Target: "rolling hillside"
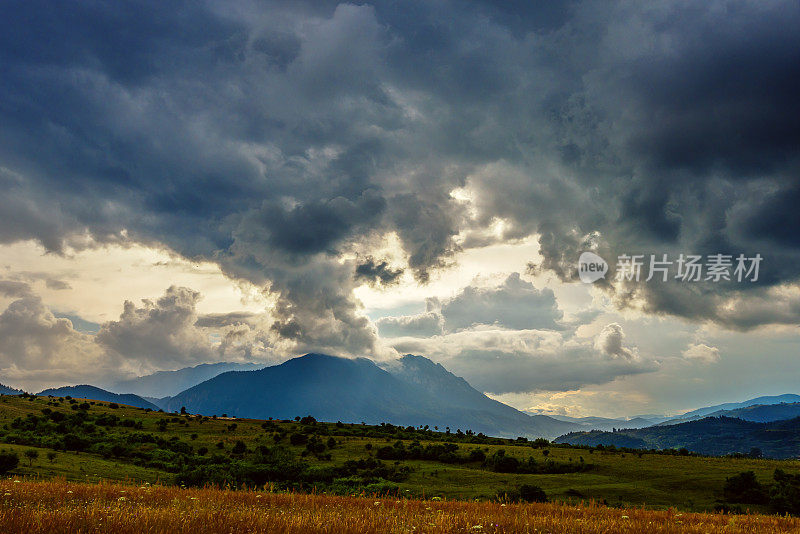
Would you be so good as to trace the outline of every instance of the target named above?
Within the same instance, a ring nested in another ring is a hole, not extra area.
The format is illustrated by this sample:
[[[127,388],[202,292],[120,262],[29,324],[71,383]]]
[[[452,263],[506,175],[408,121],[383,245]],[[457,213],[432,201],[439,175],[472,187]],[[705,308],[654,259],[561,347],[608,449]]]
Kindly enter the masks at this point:
[[[64,397],[69,396],[75,398],[89,399],[128,405],[146,409],[159,410],[158,406],[136,395],[130,394],[120,394],[112,393],[97,387],[89,385],[79,385],[77,386],[67,386],[43,390],[36,396],[45,396]]]

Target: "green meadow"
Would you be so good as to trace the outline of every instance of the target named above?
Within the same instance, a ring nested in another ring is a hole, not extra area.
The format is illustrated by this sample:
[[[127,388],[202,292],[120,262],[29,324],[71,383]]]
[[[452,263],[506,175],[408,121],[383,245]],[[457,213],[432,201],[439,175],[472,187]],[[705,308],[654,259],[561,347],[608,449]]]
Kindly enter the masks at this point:
[[[684,511],[709,511],[720,501],[726,478],[744,471],[754,471],[760,482],[769,483],[776,468],[792,473],[800,472],[800,462],[741,458],[716,458],[653,452],[624,452],[570,447],[545,443],[439,432],[428,429],[303,421],[272,421],[214,418],[147,411],[137,408],[84,400],[3,396],[0,400],[0,450],[17,453],[20,463],[5,475],[46,479],[58,477],[73,481],[123,480],[163,484],[253,486],[269,485],[274,489],[349,494],[391,493],[409,497],[435,497],[464,500],[489,500],[513,493],[524,484],[542,487],[550,500],[575,502],[591,500],[613,506],[673,507]],[[445,446],[450,452],[431,458],[419,458],[408,452],[406,458],[394,459],[396,451],[437,451]],[[518,469],[501,470],[496,459],[511,458]]]

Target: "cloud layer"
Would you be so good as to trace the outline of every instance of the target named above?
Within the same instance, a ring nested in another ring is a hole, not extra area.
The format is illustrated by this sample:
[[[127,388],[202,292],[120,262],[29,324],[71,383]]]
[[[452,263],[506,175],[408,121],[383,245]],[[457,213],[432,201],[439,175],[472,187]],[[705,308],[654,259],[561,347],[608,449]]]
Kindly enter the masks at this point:
[[[422,284],[453,263],[458,252],[537,235],[542,257],[530,270],[574,283],[578,253],[589,248],[608,259],[631,253],[761,254],[765,259],[758,283],[630,284],[608,282],[601,285],[618,308],[714,323],[737,330],[800,322],[800,215],[800,100],[800,5],[790,0],[643,4],[569,1],[525,4],[470,1],[354,4],[333,2],[146,2],[138,6],[26,1],[2,2],[0,18],[0,244],[35,239],[53,254],[112,242],[164,247],[188,259],[216,262],[230,279],[252,282],[277,301],[261,318],[227,326],[223,335],[230,350],[252,340],[257,351],[320,351],[359,355],[386,355],[378,331],[388,336],[458,336],[475,346],[475,324],[522,331],[555,331],[565,327],[553,294],[512,277],[497,289],[469,288],[419,316],[369,321],[353,292],[360,286],[388,287],[407,276]],[[122,358],[138,355],[176,364],[211,354],[194,312],[194,293],[174,288],[158,301],[127,305],[119,320],[104,325],[97,338],[102,348]],[[4,320],[32,317],[42,335],[67,336],[75,346],[85,343],[40,309],[18,280],[5,281],[0,291],[15,301]],[[621,366],[636,360],[610,322],[591,350]],[[389,237],[400,244],[390,260],[379,248]],[[56,278],[45,280],[52,289],[67,288]]]
[[[0,367],[3,371],[3,379],[31,386],[35,389],[77,381],[103,383],[113,379],[135,376],[162,369],[175,369],[213,361],[252,361],[275,363],[281,359],[272,349],[276,343],[261,324],[266,318],[252,314],[198,315],[195,308],[202,295],[186,287],[169,287],[159,299],[143,301],[140,305],[126,301],[119,319],[102,324],[95,336],[77,330],[70,319],[56,317],[28,285],[0,282],[0,294],[15,298],[0,315]]]

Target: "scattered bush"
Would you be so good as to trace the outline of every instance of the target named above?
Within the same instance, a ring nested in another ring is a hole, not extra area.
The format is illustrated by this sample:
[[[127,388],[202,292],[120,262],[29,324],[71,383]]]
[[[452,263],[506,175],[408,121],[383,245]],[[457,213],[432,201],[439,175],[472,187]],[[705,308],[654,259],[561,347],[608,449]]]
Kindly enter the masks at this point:
[[[800,515],[800,474],[788,474],[780,469],[776,469],[774,473],[774,483],[770,489],[769,494],[769,500],[770,506],[776,513],[785,514]]]
[[[763,504],[767,502],[768,498],[767,492],[764,486],[758,482],[753,471],[747,471],[727,478],[723,488],[723,495],[726,501],[735,503],[752,504]]]
[[[520,486],[519,491],[520,499],[525,502],[547,502],[547,497],[545,491],[541,487],[528,484],[524,484]]]
[[[0,475],[5,475],[10,471],[16,468],[19,464],[19,458],[16,452],[9,452],[4,450],[0,452]]]

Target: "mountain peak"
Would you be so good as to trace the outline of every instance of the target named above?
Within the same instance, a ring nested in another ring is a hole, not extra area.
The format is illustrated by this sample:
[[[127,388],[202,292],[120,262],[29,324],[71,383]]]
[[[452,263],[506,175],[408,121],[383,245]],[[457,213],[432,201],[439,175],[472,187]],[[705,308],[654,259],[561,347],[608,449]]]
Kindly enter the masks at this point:
[[[366,358],[346,358],[318,353],[308,353],[278,365],[251,372],[229,371],[188,389],[168,401],[166,406],[169,411],[185,406],[190,412],[209,415],[225,413],[239,417],[288,419],[297,416],[311,415],[321,420],[378,423],[384,422],[406,426],[428,425],[481,432],[491,435],[514,437],[522,435],[532,437],[545,436],[554,437],[576,426],[544,417],[534,418],[491,399],[473,388],[463,379],[452,374],[442,366],[422,356],[408,355],[395,361],[378,363]]]
[[[419,355],[411,354],[410,353],[402,356],[399,360],[403,362],[410,362],[429,365],[433,366],[438,365],[431,360],[423,356]]]

